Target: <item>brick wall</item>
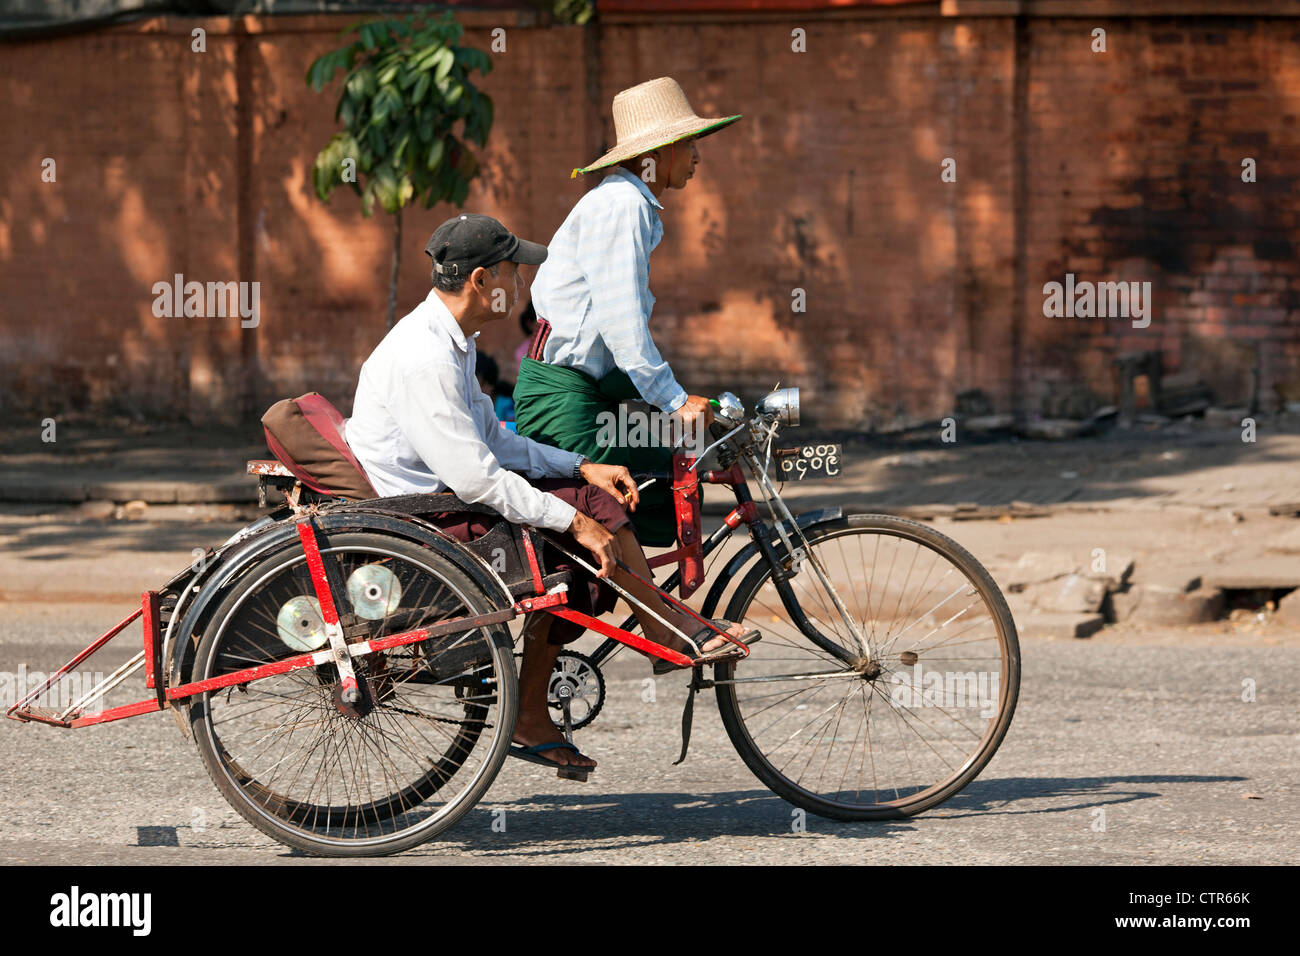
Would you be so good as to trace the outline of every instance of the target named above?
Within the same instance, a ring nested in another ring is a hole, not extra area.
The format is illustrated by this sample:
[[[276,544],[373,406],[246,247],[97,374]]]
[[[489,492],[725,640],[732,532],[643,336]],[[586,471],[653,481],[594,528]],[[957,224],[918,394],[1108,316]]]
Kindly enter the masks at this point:
[[[1114,394],[1110,361],[1118,350],[1153,347],[1213,378],[1218,343],[1258,348],[1266,393],[1300,381],[1300,278],[1295,255],[1300,22],[1286,17],[1060,19],[938,15],[938,5],[870,13],[608,18],[597,30],[530,25],[527,13],[465,13],[469,40],[485,48],[493,25],[506,25],[509,45],[484,85],[496,100],[496,124],[467,207],[497,215],[520,234],[546,241],[588,184],[567,177],[613,138],[607,104],[617,90],[654,75],[676,75],[701,113],[744,112],[744,121],[700,143],[703,163],[690,187],[665,197],[665,239],[652,258],[656,337],[688,389],[754,396],[777,382],[804,386],[807,418],[831,425],[866,426],[949,411],[958,390],[983,387],[999,408],[1035,412],[1054,383],[1082,384],[1104,399]],[[0,47],[0,81],[10,134],[0,145],[6,175],[0,182],[0,408],[7,417],[82,412],[247,421],[280,396],[318,389],[348,410],[358,367],[383,332],[392,220],[381,214],[367,221],[349,191],[321,206],[309,187],[310,161],[332,132],[333,95],[309,92],[304,69],[352,18],[207,21],[207,53],[190,53],[191,20],[161,19],[108,31]],[[1044,318],[1042,285],[1069,272],[1089,281],[1151,280],[1156,311],[1145,331],[1118,320]],[[152,285],[180,272],[190,279],[260,281],[260,327],[241,330],[237,319],[155,318]],[[452,209],[406,211],[399,315],[428,292],[427,235]],[[506,366],[519,335],[513,319],[485,330],[479,342]],[[1241,158],[1256,158],[1259,182],[1241,183]],[[41,158],[57,160],[58,183],[40,182]],[[1092,53],[1090,31],[1107,29],[1108,52]],[[808,53],[791,52],[792,28],[806,29]],[[791,312],[792,289],[806,290],[807,312]],[[958,182],[941,183],[940,166],[954,158]]]
[[[1029,25],[1028,141],[1025,345],[1021,366],[1030,406],[1051,380],[1078,379],[1104,397],[1114,388],[1110,362],[1116,351],[1160,348],[1174,365],[1214,384],[1225,399],[1237,388],[1223,373],[1235,354],[1258,350],[1263,401],[1271,402],[1280,388],[1294,400],[1300,373],[1300,265],[1296,247],[1300,148],[1300,21],[1172,17],[1130,20],[1034,20]],[[1151,325],[1141,330],[1120,319],[1046,319],[1041,310],[1043,282],[1062,281],[1067,272],[1080,279],[1150,281],[1155,300]],[[1096,26],[1107,30],[1107,53],[1092,53],[1088,35]],[[1257,182],[1242,182],[1242,160],[1256,160]]]

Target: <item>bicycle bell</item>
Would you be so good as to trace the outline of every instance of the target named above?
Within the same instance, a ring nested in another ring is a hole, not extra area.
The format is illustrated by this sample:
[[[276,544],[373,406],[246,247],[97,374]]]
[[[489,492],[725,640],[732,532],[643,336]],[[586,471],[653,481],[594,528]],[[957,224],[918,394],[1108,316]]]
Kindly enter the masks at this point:
[[[716,401],[716,405],[714,415],[716,419],[732,426],[739,424],[744,420],[744,408],[737,396],[728,391],[721,394]]]

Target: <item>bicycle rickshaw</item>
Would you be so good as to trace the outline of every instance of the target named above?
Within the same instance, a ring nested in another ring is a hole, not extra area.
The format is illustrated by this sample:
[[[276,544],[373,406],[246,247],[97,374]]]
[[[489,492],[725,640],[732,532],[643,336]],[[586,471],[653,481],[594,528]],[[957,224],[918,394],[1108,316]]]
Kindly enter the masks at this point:
[[[422,515],[477,508],[446,494],[345,501],[282,460],[248,463],[261,491],[283,491],[286,506],[256,521],[143,598],[141,606],[7,711],[9,718],[74,729],[168,708],[197,749],[217,789],[248,822],[281,843],[320,856],[359,856],[398,852],[433,838],[453,825],[484,795],[510,753],[517,704],[516,667],[508,622],[524,613],[549,613],[575,621],[608,638],[593,655],[561,651],[550,681],[551,712],[567,736],[597,718],[606,692],[600,666],[625,645],[685,666],[691,659],[640,637],[634,616],[617,627],[566,607],[567,573],[547,573],[542,532],[501,521],[468,545],[455,541]],[[776,483],[810,470],[827,477],[838,471],[838,446],[811,446],[772,456],[779,428],[798,424],[798,389],[780,389],[761,399],[751,417],[729,392],[716,401],[715,441],[697,458],[676,455],[672,473],[638,478],[671,482],[677,517],[678,547],[650,559],[651,567],[677,566],[660,588],[675,607],[707,583],[705,560],[743,526],[750,538],[711,579],[697,615],[709,619],[726,600],[725,618],[762,630],[763,639],[711,665],[691,667],[680,760],[685,759],[696,692],[713,687],[726,732],[747,766],[774,792],[806,811],[839,820],[883,820],[917,814],[955,795],[985,767],[1008,730],[1017,698],[1020,668],[1016,630],[1004,598],[984,568],[964,548],[932,529],[903,518],[828,508],[792,516]],[[53,706],[59,682],[137,619],[142,620],[143,646],[102,682],[70,703]],[[737,503],[715,532],[703,538],[697,490],[701,484],[726,485]],[[95,701],[142,669],[149,698],[99,710]],[[577,564],[591,564],[551,542]],[[719,467],[700,467],[712,451]],[[760,493],[751,498],[746,472]]]

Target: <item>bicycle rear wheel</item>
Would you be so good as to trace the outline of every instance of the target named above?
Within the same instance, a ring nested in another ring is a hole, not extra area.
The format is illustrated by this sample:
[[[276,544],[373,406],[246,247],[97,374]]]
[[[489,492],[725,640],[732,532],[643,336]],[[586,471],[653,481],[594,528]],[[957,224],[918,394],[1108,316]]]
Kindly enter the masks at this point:
[[[352,659],[364,696],[357,707],[342,707],[333,663],[307,668],[200,695],[190,709],[198,750],[215,785],[246,820],[277,841],[318,856],[365,856],[399,852],[432,838],[458,821],[486,792],[507,754],[516,715],[516,677],[508,634],[498,625],[458,632]],[[371,533],[347,533],[322,541],[322,559],[348,593],[334,596],[349,643],[381,637],[498,609],[488,595],[448,557],[397,538]],[[292,547],[246,572],[214,614],[196,650],[194,680],[204,680],[329,646],[302,551]]]
[[[891,819],[919,813],[955,795],[987,765],[1003,739],[1014,713],[1021,670],[1015,625],[1001,593],[985,569],[960,545],[929,527],[893,516],[858,514],[815,526],[805,533],[810,547],[866,642],[871,662],[853,668],[816,645],[792,622],[773,584],[766,561],[751,569],[733,594],[726,617],[763,631],[763,639],[745,660],[715,668],[718,703],[725,728],[745,763],[773,791],[807,811],[841,820]],[[857,640],[806,555],[789,582],[804,613],[823,636],[859,655]]]

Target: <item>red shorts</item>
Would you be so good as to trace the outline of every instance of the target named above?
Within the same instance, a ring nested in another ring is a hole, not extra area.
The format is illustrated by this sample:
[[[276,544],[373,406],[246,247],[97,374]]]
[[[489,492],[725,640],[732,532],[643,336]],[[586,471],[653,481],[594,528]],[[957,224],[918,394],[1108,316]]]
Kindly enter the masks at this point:
[[[630,523],[623,504],[607,491],[578,479],[530,479],[530,483],[539,490],[552,494],[598,522],[613,534]],[[549,573],[569,571],[574,579],[567,596],[567,606],[579,612],[597,617],[615,608],[617,596],[613,589],[600,583],[595,576],[553,547],[543,545],[541,557]],[[472,541],[484,534],[502,519],[479,513],[450,512],[427,516],[430,520],[460,542]],[[579,624],[553,616],[548,641],[553,644],[566,644],[578,638],[586,630]],[[566,548],[579,555],[588,554],[593,564],[599,563],[570,534],[546,531]]]

